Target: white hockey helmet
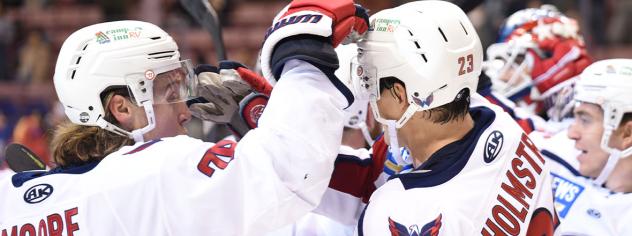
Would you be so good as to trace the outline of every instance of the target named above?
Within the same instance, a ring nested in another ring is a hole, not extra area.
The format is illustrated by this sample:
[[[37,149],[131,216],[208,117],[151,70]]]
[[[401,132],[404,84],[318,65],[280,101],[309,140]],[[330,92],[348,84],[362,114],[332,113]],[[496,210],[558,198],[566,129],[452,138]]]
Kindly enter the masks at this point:
[[[368,110],[369,101],[365,98],[358,97],[356,96],[353,103],[348,107],[344,111],[345,118],[344,123],[345,128],[360,129],[362,132],[364,137],[368,144],[373,145],[373,140],[370,135],[366,122]],[[337,54],[340,67],[335,71],[335,75],[348,86],[353,90],[353,85],[351,79],[352,59],[356,57],[357,53],[357,45],[353,43],[345,45],[339,45],[335,50]]]
[[[76,124],[90,126],[98,126],[114,133],[132,138],[138,142],[143,140],[143,135],[155,127],[155,118],[152,105],[164,103],[182,102],[192,97],[197,80],[189,61],[180,61],[180,55],[175,41],[164,31],[153,24],[137,21],[118,21],[97,24],[85,27],[75,32],[66,39],[60,51],[56,65],[54,77],[55,88],[59,99],[65,108],[65,112],[70,121]],[[102,104],[101,96],[103,92],[117,87],[127,88],[136,103],[144,108],[148,121],[148,126],[130,132],[117,127],[104,119],[106,109]]]
[[[451,3],[442,1],[416,1],[394,8],[381,11],[371,17],[369,31],[364,40],[358,42],[359,50],[357,64],[353,70],[358,92],[363,93],[369,98],[376,120],[382,123],[391,123],[379,114],[376,103],[380,97],[379,80],[388,77],[395,77],[405,84],[408,101],[410,105],[405,113],[395,123],[396,128],[401,128],[415,112],[435,108],[454,101],[460,91],[466,88],[472,93],[476,92],[476,88],[481,69],[483,55],[481,43],[475,29],[465,13],[457,6]]]
[[[601,148],[611,153],[618,151],[621,152],[621,157],[626,157],[632,155],[632,146],[624,150],[619,150],[609,147],[608,143],[613,132],[620,124],[624,114],[632,112],[632,59],[609,59],[596,62],[587,67],[580,75],[580,77],[575,86],[575,101],[592,103],[600,106],[604,112],[603,117],[604,132],[601,141]]]

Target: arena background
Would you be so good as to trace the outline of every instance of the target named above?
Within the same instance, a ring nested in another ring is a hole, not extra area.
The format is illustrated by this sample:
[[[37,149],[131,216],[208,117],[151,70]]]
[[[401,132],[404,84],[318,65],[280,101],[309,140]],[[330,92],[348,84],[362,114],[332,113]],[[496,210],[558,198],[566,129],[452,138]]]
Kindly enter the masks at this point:
[[[23,143],[41,157],[49,157],[48,148],[50,133],[56,125],[66,120],[62,109],[57,101],[52,82],[55,60],[62,43],[72,32],[82,27],[99,22],[128,19],[148,21],[163,27],[173,36],[180,47],[182,58],[190,58],[196,63],[216,63],[216,58],[210,35],[191,18],[177,0],[1,0],[0,5],[0,158],[4,153],[4,146],[12,142]],[[481,4],[468,14],[478,29],[484,47],[494,42],[499,25],[511,13],[527,7],[537,7],[544,3],[553,4],[568,16],[576,19],[580,24],[590,55],[596,59],[623,57],[632,59],[632,0],[559,0],[544,1],[488,0]],[[228,58],[242,62],[249,66],[254,67],[264,34],[276,12],[289,1],[265,0],[210,0],[218,11],[223,25],[223,36],[227,50]],[[356,1],[374,12],[407,2],[403,0]],[[219,134],[203,134],[200,121],[190,123],[192,135],[214,141]],[[459,0],[467,4],[469,0]],[[475,0],[468,3],[480,2]]]

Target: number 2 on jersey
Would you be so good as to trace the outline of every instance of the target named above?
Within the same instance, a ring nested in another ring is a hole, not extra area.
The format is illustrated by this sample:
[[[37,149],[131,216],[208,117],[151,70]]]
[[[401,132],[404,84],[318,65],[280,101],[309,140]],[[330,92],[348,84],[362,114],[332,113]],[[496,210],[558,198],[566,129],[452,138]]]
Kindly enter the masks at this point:
[[[222,170],[226,168],[231,161],[233,161],[235,148],[237,143],[233,141],[227,140],[221,140],[214,146],[207,150],[198,164],[197,169],[202,173],[211,178],[217,168]],[[211,166],[211,162],[215,167]]]
[[[469,54],[465,57],[459,57],[458,60],[459,65],[460,63],[459,76],[467,73],[471,73],[473,70],[473,55],[471,54]],[[466,60],[467,62],[467,66],[465,69]]]

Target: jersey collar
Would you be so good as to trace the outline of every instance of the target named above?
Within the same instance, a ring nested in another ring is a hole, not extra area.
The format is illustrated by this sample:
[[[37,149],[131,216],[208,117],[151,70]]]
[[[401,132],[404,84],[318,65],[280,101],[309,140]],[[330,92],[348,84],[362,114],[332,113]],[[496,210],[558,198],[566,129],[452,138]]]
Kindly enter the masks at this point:
[[[428,160],[414,170],[408,173],[394,175],[389,179],[399,178],[405,189],[424,187],[430,187],[442,184],[448,181],[458,174],[466,165],[483,132],[492,124],[495,119],[495,112],[486,107],[476,107],[470,108],[469,112],[474,122],[474,127],[461,139],[451,143],[441,148],[436,152],[430,156]]]

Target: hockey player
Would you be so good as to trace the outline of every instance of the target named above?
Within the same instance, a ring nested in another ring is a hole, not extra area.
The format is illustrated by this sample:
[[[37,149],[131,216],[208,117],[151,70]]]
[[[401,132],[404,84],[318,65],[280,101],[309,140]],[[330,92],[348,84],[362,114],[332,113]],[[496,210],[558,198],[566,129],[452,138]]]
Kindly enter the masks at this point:
[[[510,234],[515,235],[552,235],[556,217],[553,206],[550,178],[546,164],[537,149],[515,122],[497,106],[493,106],[474,92],[481,69],[482,51],[480,41],[469,19],[458,7],[448,2],[434,1],[418,1],[379,12],[371,17],[370,29],[365,39],[359,42],[358,66],[354,69],[358,86],[368,97],[377,121],[390,127],[384,137],[391,146],[396,142],[410,150],[415,169],[408,173],[396,175],[373,193],[358,223],[358,235],[467,235],[471,234],[498,235]]]
[[[518,11],[509,17],[500,29],[499,42],[488,47],[487,51],[488,61],[484,62],[485,73],[493,80],[493,90],[506,97],[534,114],[557,121],[571,114],[572,86],[577,76],[592,60],[587,53],[575,19],[564,16],[554,7],[550,5],[544,5],[540,8],[530,8]],[[544,129],[549,127],[534,127],[538,129]]]
[[[356,9],[351,1],[323,2],[317,1],[294,1],[281,14],[308,19],[272,27],[263,46],[267,56],[263,63],[274,69],[268,76],[278,82],[257,129],[251,131],[237,144],[228,140],[213,144],[187,137],[183,125],[191,116],[184,102],[196,87],[188,85],[195,82],[191,66],[180,60],[177,46],[170,36],[152,24],[134,21],[109,22],[86,27],[72,34],[63,44],[58,60],[54,79],[56,91],[69,119],[75,124],[59,130],[54,144],[56,159],[61,168],[48,172],[34,172],[17,175],[10,181],[3,179],[0,185],[0,230],[3,235],[257,235],[292,222],[316,206],[327,186],[341,138],[342,109],[350,104],[353,95],[332,76],[338,61],[325,57],[334,53],[332,49],[352,32],[363,33],[369,21],[355,15]],[[320,49],[321,54],[307,54],[297,48],[301,44]],[[200,80],[200,95],[212,103],[214,96],[204,92],[204,81]]]
[[[335,219],[330,218],[331,214],[342,214],[348,212],[344,209],[359,209],[363,208],[357,205],[362,203],[353,197],[347,194],[330,188],[325,193],[323,197],[324,204],[323,209],[319,208],[303,217],[298,221],[291,225],[265,236],[314,235],[353,235],[354,230],[356,225],[354,221],[344,223]],[[340,165],[344,162],[350,159],[369,159],[370,151],[366,148],[374,143],[371,132],[375,127],[375,121],[368,115],[368,100],[355,98],[353,104],[344,110],[344,126],[341,144],[336,162],[336,165]],[[335,50],[337,55],[340,66],[335,72],[335,76],[345,83],[347,86],[351,86],[351,78],[350,74],[351,66],[351,59],[356,57],[357,47],[355,44],[339,45]],[[352,176],[347,176],[347,178],[339,178],[344,182],[348,182]],[[343,203],[337,204],[331,202],[341,202]],[[386,178],[382,178],[382,183]],[[351,199],[348,201],[343,201],[346,199]]]
[[[632,159],[632,100],[630,93],[632,89],[632,59],[610,59],[596,62],[585,69],[577,82],[575,98],[577,104],[574,110],[575,119],[568,131],[568,137],[575,141],[574,146],[582,152],[576,157],[579,162],[579,168],[575,175],[562,172],[551,172],[554,176],[555,199],[561,222],[559,232],[563,235],[632,235],[632,225],[628,224],[632,216]]]

